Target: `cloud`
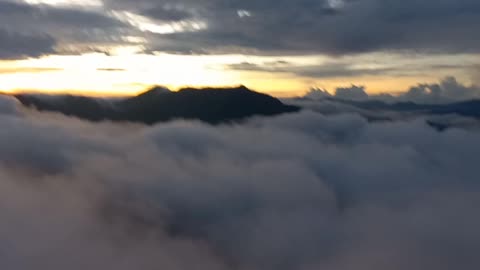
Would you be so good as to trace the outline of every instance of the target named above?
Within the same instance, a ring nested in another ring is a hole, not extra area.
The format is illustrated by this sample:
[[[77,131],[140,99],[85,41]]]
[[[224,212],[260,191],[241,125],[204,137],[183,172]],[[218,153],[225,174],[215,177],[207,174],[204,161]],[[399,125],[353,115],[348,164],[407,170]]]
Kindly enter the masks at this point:
[[[120,68],[97,68],[97,71],[115,72],[127,71],[125,70],[127,69]]]
[[[23,1],[9,1],[2,0],[0,3],[0,14],[2,15],[1,22],[10,22],[10,24],[5,23],[5,26],[21,31],[28,29],[43,29],[43,31],[54,30],[60,30],[61,27],[71,27],[79,29],[97,29],[102,28],[107,29],[124,25],[119,21],[109,17],[96,10],[84,9],[80,7],[67,6],[37,5],[29,4]],[[38,25],[28,25],[33,22],[40,24]]]
[[[321,88],[313,87],[305,94],[305,97],[310,99],[317,100],[323,99],[325,98],[332,97],[332,95],[326,90]]]
[[[336,90],[335,97],[342,99],[355,100],[364,100],[368,99],[368,95],[365,91],[365,87],[352,85],[351,87],[345,88],[337,88]]]
[[[18,113],[18,102],[15,98],[4,95],[0,95],[0,115],[13,115]]]
[[[480,205],[477,157],[480,153],[478,132],[459,129],[437,132],[421,120],[370,123],[357,114],[346,114],[330,117],[309,110],[271,118],[256,118],[239,125],[210,126],[199,122],[178,121],[152,126],[110,122],[92,123],[59,115],[42,113],[19,108],[21,113],[0,115],[0,179],[0,267],[7,269],[158,269],[328,269],[369,269],[376,267],[395,269],[461,269],[480,266],[477,254],[479,240],[477,210]],[[0,108],[11,108],[12,100],[1,97]]]
[[[31,5],[24,2],[10,1],[0,1],[0,23],[2,27],[0,34],[5,41],[0,48],[0,58],[7,59],[11,59],[29,57],[37,57],[46,54],[54,54],[71,47],[77,47],[79,48],[87,46],[94,48],[104,47],[113,43],[119,45],[127,43],[122,37],[129,34],[129,26],[109,16],[102,14],[102,11],[70,7],[69,6]]]
[[[0,24],[8,25],[9,31],[17,33],[36,32],[48,34],[61,44],[64,51],[75,46],[78,51],[132,44],[128,37],[142,38],[146,53],[158,51],[177,53],[225,54],[238,53],[268,55],[324,54],[338,56],[382,51],[386,52],[445,53],[478,53],[479,44],[475,34],[479,24],[480,6],[476,0],[460,0],[428,1],[366,0],[319,1],[303,0],[294,2],[285,0],[280,1],[264,0],[231,1],[207,0],[198,1],[186,0],[172,1],[143,0],[135,1],[129,0],[97,2],[93,4],[65,1],[59,4],[1,0],[0,5]]]
[[[225,68],[229,70],[250,71],[256,71],[272,73],[290,73],[304,77],[317,78],[326,78],[353,77],[373,75],[383,75],[400,73],[402,70],[392,67],[364,68],[355,67],[350,64],[332,62],[319,65],[296,65],[292,63],[279,61],[281,62],[269,62],[261,64],[246,62],[226,65]]]
[[[198,15],[208,22],[208,30],[188,33],[177,33],[163,37],[158,43],[152,40],[151,47],[158,50],[174,50],[170,43],[177,45],[181,52],[241,52],[247,49],[250,53],[263,54],[323,54],[336,55],[353,54],[377,51],[408,51],[432,53],[447,52],[453,53],[462,52],[478,52],[478,41],[474,38],[480,10],[480,5],[474,0],[426,1],[420,2],[411,0],[399,2],[395,0],[384,1],[374,0],[348,1],[335,1],[342,4],[332,5],[332,1],[273,1],[269,0],[255,1],[231,1],[227,4],[216,0],[194,1],[183,0],[177,3],[196,11]],[[157,1],[145,0],[140,2],[147,6],[162,7],[167,1]],[[247,11],[252,15],[245,18],[236,15],[240,9]],[[133,7],[126,1],[120,1],[126,6]]]
[[[473,81],[476,85],[480,85],[480,66],[477,66],[471,70],[471,74],[472,74],[471,76]]]
[[[0,45],[0,59],[16,59],[21,58],[36,57],[54,52],[54,47],[56,43],[54,39],[50,36],[46,35],[35,35],[23,34],[11,32],[4,29],[0,28],[0,38],[2,41]]]
[[[360,101],[367,100],[371,97],[365,92],[365,87],[361,86],[352,85],[351,87],[342,87],[336,88],[334,95],[331,94],[326,90],[319,88],[313,88],[304,96],[312,99],[317,99],[332,98],[332,97],[343,100],[347,100]]]
[[[164,6],[156,6],[152,8],[146,9],[142,13],[145,15],[158,20],[170,22],[180,21],[193,18],[193,14],[190,13],[186,10],[180,9],[177,7],[170,7],[168,5]]]
[[[328,61],[320,60],[318,64],[308,64],[282,61],[254,62],[242,62],[224,65],[222,68],[227,70],[246,71],[252,71],[272,73],[286,73],[314,79],[334,78],[371,77],[417,77],[425,73],[425,71],[432,71],[446,73],[460,70],[471,73],[475,78],[475,71],[479,68],[475,61],[468,63],[461,63],[457,61],[462,57],[451,57],[447,58],[426,56],[418,57],[416,64],[406,60],[405,55],[387,56],[383,53],[378,55],[345,57],[331,58]],[[444,64],[452,61],[457,63]]]
[[[447,77],[438,84],[421,84],[415,87],[410,88],[406,93],[401,96],[402,99],[421,102],[424,103],[439,103],[447,101],[452,101],[465,100],[472,99],[480,97],[480,89],[474,85],[470,86],[466,86],[461,84],[453,77]]]
[[[387,90],[385,93],[368,95],[363,86],[353,86],[349,88],[337,88],[336,93],[332,96],[326,90],[313,88],[306,94],[306,97],[316,99],[328,97],[333,97],[348,100],[378,100],[390,102],[404,102],[408,101],[423,104],[439,104],[470,100],[480,98],[480,88],[476,85],[465,85],[457,81],[456,77],[446,77],[438,83],[428,84],[420,84],[411,87],[406,91],[395,96],[387,93]]]

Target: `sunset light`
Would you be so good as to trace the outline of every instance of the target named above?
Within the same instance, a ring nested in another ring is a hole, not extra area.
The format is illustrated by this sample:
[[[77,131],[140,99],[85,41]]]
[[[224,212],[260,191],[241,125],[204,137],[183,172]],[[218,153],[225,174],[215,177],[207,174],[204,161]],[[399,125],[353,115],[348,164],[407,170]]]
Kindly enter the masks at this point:
[[[0,0],[0,270],[480,270],[480,168],[480,0]]]

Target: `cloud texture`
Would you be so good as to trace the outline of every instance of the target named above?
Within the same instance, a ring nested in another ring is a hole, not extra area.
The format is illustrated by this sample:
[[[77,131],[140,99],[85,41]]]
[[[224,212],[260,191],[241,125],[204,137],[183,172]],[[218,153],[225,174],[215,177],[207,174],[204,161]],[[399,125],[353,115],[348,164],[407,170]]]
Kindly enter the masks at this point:
[[[343,100],[363,101],[370,100],[379,100],[389,102],[413,102],[421,104],[439,104],[456,102],[476,99],[480,99],[480,87],[474,84],[472,85],[466,85],[461,83],[454,77],[446,77],[438,83],[434,83],[430,84],[426,83],[421,83],[415,86],[410,87],[407,91],[395,96],[387,93],[379,94],[367,94],[365,87],[353,85],[350,87],[337,88],[333,95],[323,89],[313,88],[304,96],[315,100],[327,98],[335,98]]]
[[[0,45],[0,59],[16,59],[30,57],[37,57],[54,52],[55,40],[51,37],[47,35],[23,34],[8,31],[0,28],[0,38],[2,41]]]
[[[207,22],[209,27],[203,31],[170,34],[163,38],[164,42],[154,42],[150,44],[160,50],[165,49],[175,50],[175,46],[170,47],[165,43],[166,39],[174,43],[180,52],[185,51],[201,52],[206,51],[226,52],[247,50],[261,54],[294,54],[317,53],[333,55],[353,54],[376,51],[405,50],[428,52],[478,52],[478,40],[473,36],[479,23],[478,17],[480,6],[476,0],[467,0],[419,1],[409,0],[405,1],[391,0],[329,0],[313,1],[309,0],[291,1],[254,0],[242,1],[237,0],[229,1],[209,0],[197,1],[184,0],[175,2],[181,10],[192,10],[198,18]],[[172,3],[167,1],[141,0],[139,7],[158,8]],[[130,9],[134,6],[130,0],[118,1]],[[249,16],[238,16],[239,11],[248,11]]]
[[[36,1],[0,0],[0,22],[16,35],[38,32],[49,35],[60,44],[56,51],[76,53],[104,49],[117,45],[143,45],[146,52],[158,51],[180,53],[239,53],[271,55],[321,54],[334,56],[383,51],[438,53],[478,53],[479,41],[476,37],[479,24],[480,5],[477,0],[428,0],[419,2],[414,0],[294,0],[233,0],[229,1],[213,0],[102,0],[82,1],[66,0],[56,1],[42,0]],[[16,56],[34,56],[28,50]],[[40,43],[38,50],[44,52]],[[5,54],[0,47],[0,55]]]
[[[18,107],[15,101],[0,97],[0,269],[98,269],[409,269],[477,269],[480,265],[477,252],[480,247],[479,219],[475,213],[480,206],[477,157],[480,153],[480,140],[477,132],[458,129],[437,132],[420,120],[383,123],[370,123],[354,113],[329,117],[309,110],[273,118],[255,118],[243,124],[213,127],[199,122],[176,121],[150,127],[126,123],[91,123],[54,114],[39,113]]]

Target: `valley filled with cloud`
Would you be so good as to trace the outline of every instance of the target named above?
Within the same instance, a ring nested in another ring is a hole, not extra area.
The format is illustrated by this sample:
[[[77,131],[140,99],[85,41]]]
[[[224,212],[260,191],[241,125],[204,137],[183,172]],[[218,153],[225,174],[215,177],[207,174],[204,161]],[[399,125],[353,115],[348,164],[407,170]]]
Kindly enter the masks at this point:
[[[466,118],[473,122],[468,129],[457,125],[441,131],[429,125],[427,112],[415,112],[415,117],[392,117],[387,121],[374,121],[340,101],[307,99],[300,102],[303,110],[274,116],[255,116],[240,122],[212,125],[196,120],[176,120],[149,125],[139,123],[106,121],[91,122],[53,112],[41,112],[25,107],[13,97],[1,96],[0,101],[0,256],[0,268],[29,270],[98,269],[331,269],[477,269],[480,265],[477,253],[480,241],[478,210],[480,203],[477,158],[480,154],[480,138],[475,119],[454,114],[438,116],[455,121]],[[336,113],[330,114],[318,109],[325,107],[325,101],[336,107]]]

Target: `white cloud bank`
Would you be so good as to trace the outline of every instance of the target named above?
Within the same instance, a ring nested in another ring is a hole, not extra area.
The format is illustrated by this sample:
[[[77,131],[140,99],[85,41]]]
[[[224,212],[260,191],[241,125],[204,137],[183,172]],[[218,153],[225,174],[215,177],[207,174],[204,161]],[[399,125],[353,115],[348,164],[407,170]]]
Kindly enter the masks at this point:
[[[428,84],[425,83],[410,87],[407,91],[396,96],[386,93],[369,95],[366,91],[366,87],[353,85],[351,87],[341,88],[337,88],[333,95],[324,89],[314,88],[309,91],[305,97],[316,100],[331,97],[346,100],[362,101],[371,100],[378,100],[390,102],[413,102],[421,104],[439,104],[462,101],[474,99],[480,99],[480,87],[474,84],[472,85],[465,85],[457,81],[456,77],[446,77],[438,83]]]
[[[360,116],[349,114],[329,117],[310,111],[270,118],[258,118],[241,125],[215,127],[196,122],[179,121],[149,127],[133,124],[111,123],[91,123],[58,115],[11,109],[14,102],[0,97],[0,252],[0,268],[16,270],[113,269],[300,269],[304,270],[323,269],[335,270],[346,269],[478,269],[480,242],[478,209],[480,205],[478,167],[480,140],[478,132],[456,129],[438,133],[420,120],[383,123],[368,123]]]

